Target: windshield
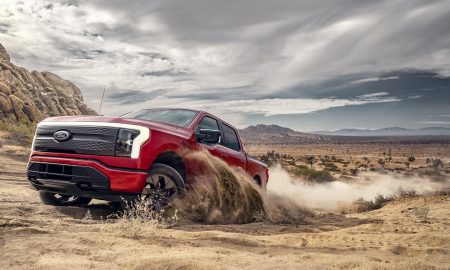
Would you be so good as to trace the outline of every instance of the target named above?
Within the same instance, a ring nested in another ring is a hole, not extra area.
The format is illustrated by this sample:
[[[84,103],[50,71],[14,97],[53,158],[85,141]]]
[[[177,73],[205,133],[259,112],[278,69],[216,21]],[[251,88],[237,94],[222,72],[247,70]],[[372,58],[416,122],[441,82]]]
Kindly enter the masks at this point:
[[[196,111],[181,109],[145,109],[147,110],[142,110],[128,113],[121,116],[121,117],[126,118],[131,118],[135,119],[155,121],[174,125],[184,127],[188,127],[195,117],[197,116],[198,112]]]

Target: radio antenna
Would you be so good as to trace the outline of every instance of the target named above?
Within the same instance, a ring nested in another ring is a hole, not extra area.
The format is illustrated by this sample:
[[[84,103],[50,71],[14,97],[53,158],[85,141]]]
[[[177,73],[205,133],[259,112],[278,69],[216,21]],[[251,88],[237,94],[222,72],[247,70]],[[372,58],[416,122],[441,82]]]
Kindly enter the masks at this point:
[[[106,85],[105,84],[103,91],[101,99],[99,109],[99,113],[98,111],[99,115],[101,115],[101,111],[104,97],[106,89]]]

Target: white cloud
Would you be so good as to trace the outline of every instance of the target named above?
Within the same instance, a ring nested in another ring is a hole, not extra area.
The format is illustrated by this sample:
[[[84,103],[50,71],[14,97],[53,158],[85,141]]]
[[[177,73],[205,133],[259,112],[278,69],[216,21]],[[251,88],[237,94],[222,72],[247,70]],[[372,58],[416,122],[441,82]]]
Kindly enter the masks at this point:
[[[257,114],[262,114],[268,116],[274,115],[295,114],[304,114],[332,108],[353,105],[360,105],[372,103],[396,102],[401,100],[397,98],[391,98],[365,97],[361,97],[357,99],[330,99],[326,98],[318,99],[270,99],[248,100],[237,100],[222,102],[218,104],[223,110],[233,112],[239,112]],[[208,107],[204,105],[201,107]]]
[[[353,84],[358,84],[370,82],[374,82],[378,81],[389,80],[397,79],[400,77],[395,76],[392,76],[388,77],[373,77],[361,79],[353,81],[350,82]]]
[[[389,92],[375,92],[377,93],[373,93],[362,95],[359,97],[366,98],[377,97],[389,95]]]
[[[247,100],[232,100],[228,101],[208,100],[195,100],[183,98],[169,98],[161,97],[152,99],[122,111],[119,113],[124,113],[128,111],[146,108],[171,107],[179,107],[178,104],[183,104],[183,107],[192,109],[205,110],[217,115],[222,116],[226,115],[226,119],[237,126],[242,127],[248,124],[246,120],[246,115],[251,114],[256,114],[268,116],[294,114],[304,114],[339,107],[355,105],[361,105],[375,103],[397,102],[401,99],[394,97],[371,96],[365,97],[361,96],[354,99],[330,99],[326,98],[320,99],[281,99],[277,98],[271,99]],[[106,108],[105,112],[109,113],[111,109]],[[115,106],[107,106],[112,109]]]

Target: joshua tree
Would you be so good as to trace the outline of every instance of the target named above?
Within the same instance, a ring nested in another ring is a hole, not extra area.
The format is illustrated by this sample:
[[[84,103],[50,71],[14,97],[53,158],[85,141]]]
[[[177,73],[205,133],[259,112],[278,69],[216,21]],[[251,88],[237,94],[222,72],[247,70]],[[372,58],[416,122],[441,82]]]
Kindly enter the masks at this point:
[[[392,152],[390,148],[388,151],[388,162],[391,162],[392,160]]]
[[[384,167],[386,162],[385,161],[385,160],[380,158],[378,161],[378,163],[383,169]]]
[[[410,164],[415,162],[416,158],[414,156],[410,156],[409,158],[408,156],[408,161],[404,163],[407,165],[408,169],[410,165]]]
[[[359,171],[359,169],[357,168],[352,168],[354,169],[350,169],[350,171],[352,175],[353,176],[357,176]]]
[[[444,168],[444,164],[441,159],[437,158],[431,158],[429,161],[429,163],[431,163],[433,168],[434,168],[436,174],[439,174],[439,167]],[[428,159],[427,160],[428,162]]]
[[[366,163],[369,164],[370,162],[369,158],[365,156],[363,158]]]
[[[305,159],[308,164],[310,164],[311,168],[315,161],[315,157],[313,156],[306,156]]]

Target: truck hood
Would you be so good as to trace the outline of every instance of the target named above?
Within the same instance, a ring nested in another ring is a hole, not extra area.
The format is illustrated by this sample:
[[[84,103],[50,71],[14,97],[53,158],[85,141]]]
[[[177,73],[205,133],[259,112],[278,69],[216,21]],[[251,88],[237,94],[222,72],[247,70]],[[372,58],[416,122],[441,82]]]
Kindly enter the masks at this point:
[[[91,122],[94,126],[96,122],[109,123],[115,123],[136,125],[146,127],[152,130],[156,130],[167,133],[183,137],[188,138],[192,135],[192,131],[186,128],[159,122],[143,120],[127,118],[116,117],[98,116],[62,116],[58,117],[53,117],[47,118],[42,122],[55,122],[56,125],[59,122]]]

